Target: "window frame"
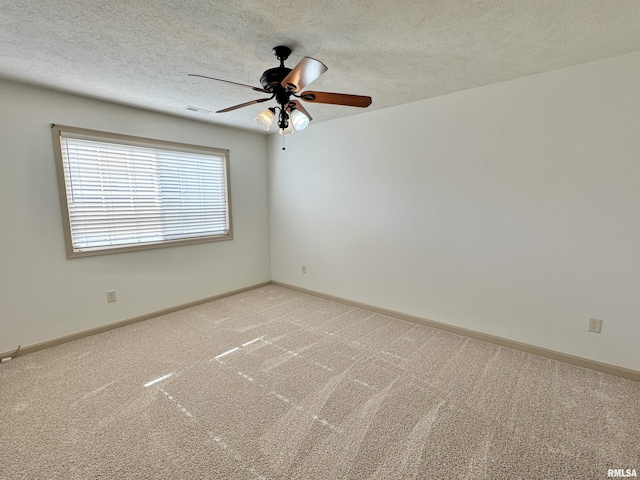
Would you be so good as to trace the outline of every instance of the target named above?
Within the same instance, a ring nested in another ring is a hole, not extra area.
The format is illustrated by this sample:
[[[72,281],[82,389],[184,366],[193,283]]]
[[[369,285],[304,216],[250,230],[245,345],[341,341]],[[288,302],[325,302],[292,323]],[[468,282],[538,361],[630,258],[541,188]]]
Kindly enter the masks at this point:
[[[55,160],[66,253],[68,259],[154,249],[221,241],[232,240],[233,236],[232,207],[231,202],[230,160],[229,150],[217,148],[114,133],[62,125],[51,124]],[[73,247],[69,210],[67,186],[65,180],[65,171],[60,138],[65,133],[71,138],[80,138],[111,143],[169,150],[191,153],[207,154],[224,157],[228,226],[228,234],[212,235],[191,238],[142,243],[134,245],[99,247],[90,247],[78,250]]]

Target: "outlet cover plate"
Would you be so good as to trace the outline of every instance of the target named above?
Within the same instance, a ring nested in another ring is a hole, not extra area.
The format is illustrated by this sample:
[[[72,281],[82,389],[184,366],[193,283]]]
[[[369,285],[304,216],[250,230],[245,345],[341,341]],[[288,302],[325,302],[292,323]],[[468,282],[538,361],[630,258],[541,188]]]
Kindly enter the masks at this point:
[[[601,333],[602,319],[590,318],[589,320],[588,327],[588,331],[594,333]]]

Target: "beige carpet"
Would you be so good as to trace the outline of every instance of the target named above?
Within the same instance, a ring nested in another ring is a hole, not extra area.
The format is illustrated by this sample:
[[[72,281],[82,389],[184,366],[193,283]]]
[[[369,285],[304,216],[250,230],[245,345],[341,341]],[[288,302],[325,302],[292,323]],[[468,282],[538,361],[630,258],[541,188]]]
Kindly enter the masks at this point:
[[[263,288],[14,359],[0,366],[0,479],[79,478],[230,479],[604,479],[609,468],[640,468],[640,387],[638,383],[391,318],[273,286]]]

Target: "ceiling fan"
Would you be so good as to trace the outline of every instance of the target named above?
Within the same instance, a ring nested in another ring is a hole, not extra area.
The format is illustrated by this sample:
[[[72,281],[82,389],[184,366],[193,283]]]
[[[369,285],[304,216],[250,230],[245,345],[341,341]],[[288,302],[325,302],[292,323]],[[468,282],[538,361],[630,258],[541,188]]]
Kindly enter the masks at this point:
[[[312,118],[298,99],[308,102],[349,106],[367,108],[372,102],[372,97],[337,93],[310,91],[301,92],[305,87],[318,78],[329,69],[322,62],[306,56],[292,69],[285,67],[284,62],[291,53],[291,48],[284,46],[277,46],[273,48],[273,53],[280,62],[280,66],[266,70],[260,78],[261,88],[227,80],[196,74],[189,74],[189,76],[200,77],[224,82],[249,88],[255,91],[268,94],[272,96],[249,101],[220,110],[215,113],[224,113],[255,104],[275,99],[278,105],[267,109],[256,117],[257,124],[265,130],[269,129],[278,111],[278,119],[277,124],[281,135],[290,135],[296,130],[302,130],[308,125]]]

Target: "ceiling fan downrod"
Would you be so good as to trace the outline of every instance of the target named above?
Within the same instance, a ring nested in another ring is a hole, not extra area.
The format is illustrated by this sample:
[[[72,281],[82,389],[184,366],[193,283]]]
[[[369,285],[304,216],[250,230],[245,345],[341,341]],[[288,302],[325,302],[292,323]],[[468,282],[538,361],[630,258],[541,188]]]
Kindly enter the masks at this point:
[[[273,52],[276,57],[280,62],[280,68],[285,68],[284,65],[284,61],[286,61],[290,55],[292,51],[289,47],[280,45],[282,46],[277,46],[273,48]]]

